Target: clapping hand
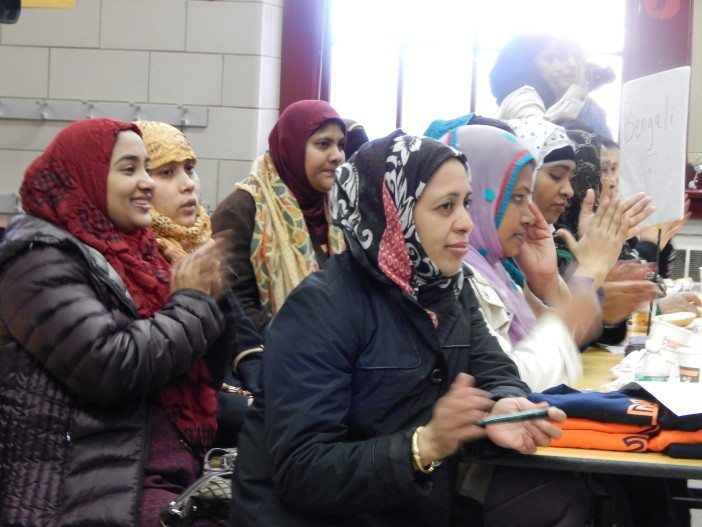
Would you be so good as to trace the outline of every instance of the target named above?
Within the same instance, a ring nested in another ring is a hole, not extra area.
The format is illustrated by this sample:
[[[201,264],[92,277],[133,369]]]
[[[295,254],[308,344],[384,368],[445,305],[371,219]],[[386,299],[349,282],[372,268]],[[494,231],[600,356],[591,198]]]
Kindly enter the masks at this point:
[[[605,199],[595,213],[585,234],[577,242],[570,232],[564,229],[557,230],[557,234],[562,237],[571,252],[578,263],[577,275],[593,278],[595,287],[599,287],[618,259],[622,247],[627,238],[630,222],[631,206],[627,212],[627,204],[614,200]]]
[[[214,240],[210,240],[174,264],[171,269],[171,280],[170,289],[171,293],[183,289],[196,289],[214,297],[218,296],[221,291],[220,264]]]
[[[663,223],[660,227],[661,234],[659,250],[663,249],[678,232],[691,216],[691,212],[689,211],[690,201],[688,197],[685,201],[684,215],[682,219]],[[641,240],[647,241],[656,244],[658,240],[658,229],[655,225],[650,227],[646,227],[640,234]]]
[[[628,223],[628,231],[626,237],[628,239],[638,235],[648,227],[641,223],[655,211],[654,207],[650,205],[652,198],[641,191],[625,201],[621,202],[622,210],[629,214]],[[586,234],[595,214],[594,208],[595,198],[595,193],[593,189],[588,189],[585,197],[582,203],[578,225],[578,236],[581,237]]]

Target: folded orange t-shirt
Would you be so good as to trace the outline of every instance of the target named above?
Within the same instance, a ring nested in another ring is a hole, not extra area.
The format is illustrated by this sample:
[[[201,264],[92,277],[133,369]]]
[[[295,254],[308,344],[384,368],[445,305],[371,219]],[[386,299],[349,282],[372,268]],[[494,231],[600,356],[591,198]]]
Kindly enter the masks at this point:
[[[650,440],[649,445],[649,449],[657,452],[664,451],[670,444],[702,444],[702,430],[685,432],[687,431],[664,430]]]
[[[630,451],[639,452],[647,450],[649,442],[653,434],[658,430],[658,426],[644,426],[627,424],[607,423],[577,418],[568,418],[561,425],[563,432],[562,438],[551,440],[550,446],[559,447],[621,451]]]

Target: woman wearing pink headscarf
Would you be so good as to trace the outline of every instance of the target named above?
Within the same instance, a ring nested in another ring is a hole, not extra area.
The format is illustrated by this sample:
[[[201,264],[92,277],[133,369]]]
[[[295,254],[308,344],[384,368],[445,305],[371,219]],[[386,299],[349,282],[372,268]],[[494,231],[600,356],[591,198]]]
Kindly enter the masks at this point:
[[[528,149],[510,133],[493,127],[475,125],[461,127],[451,132],[445,139],[465,153],[471,168],[473,191],[472,215],[475,225],[470,237],[470,248],[465,260],[473,271],[472,283],[487,322],[497,335],[501,345],[518,366],[521,377],[535,392],[562,383],[573,384],[583,374],[576,340],[599,320],[599,306],[590,287],[590,293],[576,294],[573,299],[559,278],[555,245],[546,221],[531,200],[535,171],[535,159]],[[616,229],[620,227],[621,219],[611,207],[601,207],[597,220],[598,227]],[[524,290],[514,282],[506,267],[515,265],[508,258],[514,258],[525,276],[526,284]],[[547,304],[559,304],[558,314]]]

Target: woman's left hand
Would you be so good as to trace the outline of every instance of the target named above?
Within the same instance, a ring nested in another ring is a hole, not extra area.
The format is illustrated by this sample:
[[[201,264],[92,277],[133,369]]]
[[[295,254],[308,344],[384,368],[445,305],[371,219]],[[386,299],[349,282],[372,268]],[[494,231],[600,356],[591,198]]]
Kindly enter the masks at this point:
[[[534,217],[534,223],[526,229],[526,238],[520,250],[519,254],[515,256],[515,260],[529,283],[536,283],[557,278],[558,274],[556,246],[549,228],[548,224],[537,206],[532,201],[528,206]]]
[[[526,238],[515,260],[525,277],[525,281],[534,295],[543,301],[554,302],[560,300],[561,295],[557,259],[556,246],[548,224],[537,206],[532,201],[529,206],[534,218],[533,224],[526,229]]]
[[[663,223],[660,227],[661,234],[659,250],[662,250],[679,231],[685,224],[692,214],[689,210],[690,204],[689,198],[685,199],[684,214],[682,219]],[[655,226],[651,226],[642,231],[640,235],[641,240],[656,244],[658,240],[658,228]]]
[[[487,437],[494,443],[503,447],[515,450],[521,453],[534,453],[537,447],[544,447],[549,445],[552,438],[560,438],[562,434],[561,428],[554,424],[565,420],[566,416],[563,411],[555,407],[548,407],[548,418],[490,425],[486,426]],[[545,403],[536,404],[523,397],[516,398],[505,398],[498,401],[488,415],[492,416],[547,407]]]

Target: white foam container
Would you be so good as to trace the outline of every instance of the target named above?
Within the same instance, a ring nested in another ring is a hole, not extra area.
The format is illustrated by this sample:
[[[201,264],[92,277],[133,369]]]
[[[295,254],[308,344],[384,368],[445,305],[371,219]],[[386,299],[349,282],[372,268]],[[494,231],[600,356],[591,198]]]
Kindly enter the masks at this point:
[[[686,346],[692,334],[690,330],[654,318],[652,322],[649,337],[659,337],[662,341],[663,347],[669,350],[676,350],[681,347]]]

